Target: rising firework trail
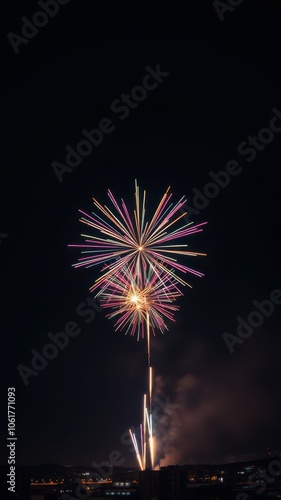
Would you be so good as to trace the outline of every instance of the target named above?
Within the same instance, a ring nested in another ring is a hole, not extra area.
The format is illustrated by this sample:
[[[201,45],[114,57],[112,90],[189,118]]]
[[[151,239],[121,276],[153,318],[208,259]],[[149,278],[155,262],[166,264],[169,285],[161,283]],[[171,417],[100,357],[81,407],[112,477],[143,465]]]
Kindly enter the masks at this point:
[[[107,317],[115,319],[115,328],[129,330],[133,335],[137,330],[138,336],[146,334],[147,340],[148,389],[148,396],[144,395],[144,403],[143,424],[141,432],[141,441],[145,444],[141,446],[142,456],[141,462],[144,469],[147,463],[146,450],[146,442],[148,443],[149,457],[149,464],[152,469],[154,468],[154,452],[153,433],[152,410],[153,378],[151,362],[151,329],[155,334],[155,328],[160,329],[163,333],[167,326],[164,320],[164,316],[173,321],[173,313],[180,308],[174,305],[176,298],[182,295],[176,284],[171,282],[167,275],[163,273],[158,276],[150,270],[145,275],[141,269],[135,277],[130,269],[125,268],[119,271],[117,277],[112,277],[104,288],[98,293],[100,304],[105,309],[110,308],[111,312],[107,314]],[[133,442],[138,462],[140,459],[137,453],[134,436]]]
[[[146,400],[146,394],[144,395],[143,408],[143,444],[144,442],[143,451],[143,464],[144,470],[146,467],[146,441],[147,437],[146,428],[146,407],[147,409]]]
[[[149,309],[146,314],[147,341],[147,346],[148,368],[148,376],[149,404],[148,406],[149,410],[149,414],[147,414],[148,419],[149,441],[150,458],[151,468],[154,469],[154,462],[153,443],[152,414],[152,374],[151,359],[150,336],[150,326]]]
[[[135,449],[137,459],[139,463],[141,471],[142,470],[144,470],[142,460],[140,456],[138,445],[136,437],[134,433],[133,434],[130,428],[129,431],[131,438],[132,441]]]

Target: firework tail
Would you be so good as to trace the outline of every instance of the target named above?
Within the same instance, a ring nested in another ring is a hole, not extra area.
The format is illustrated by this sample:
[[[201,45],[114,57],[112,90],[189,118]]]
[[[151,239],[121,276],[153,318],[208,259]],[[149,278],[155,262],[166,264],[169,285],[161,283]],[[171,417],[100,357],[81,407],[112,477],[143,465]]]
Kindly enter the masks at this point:
[[[149,391],[148,406],[149,421],[148,425],[149,435],[148,441],[149,445],[149,449],[150,465],[153,470],[154,465],[153,462],[153,457],[152,434],[152,376],[151,357],[150,334],[150,322],[149,313],[147,310],[146,316],[147,338],[147,349],[148,371],[148,387]]]
[[[146,316],[147,336],[147,351],[148,373],[148,397],[144,393],[143,406],[143,424],[140,425],[141,457],[139,451],[137,441],[135,435],[130,431],[131,438],[133,443],[137,459],[140,465],[141,470],[144,470],[148,464],[153,470],[154,466],[154,446],[153,439],[152,416],[152,397],[153,389],[152,391],[153,383],[151,361],[150,338],[150,331],[149,314],[148,311]],[[147,447],[148,449],[148,458],[147,455]]]
[[[139,463],[141,471],[142,469],[143,471],[143,466],[142,461],[140,456],[137,442],[136,437],[134,433],[133,434],[130,428],[129,431],[131,438],[132,441],[135,449],[137,459]]]
[[[144,395],[143,414],[143,439],[144,443],[143,450],[143,460],[144,470],[146,467],[146,444],[147,434],[146,415],[146,394]]]

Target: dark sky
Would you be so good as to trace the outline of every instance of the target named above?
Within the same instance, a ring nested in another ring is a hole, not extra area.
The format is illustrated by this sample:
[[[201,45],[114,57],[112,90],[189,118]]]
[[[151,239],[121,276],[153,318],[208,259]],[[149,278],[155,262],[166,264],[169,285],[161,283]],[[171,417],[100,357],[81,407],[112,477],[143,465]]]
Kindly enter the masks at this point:
[[[186,13],[173,13],[178,23],[169,29],[158,19],[142,26],[140,19],[118,20],[114,13],[94,11],[88,5],[71,0],[59,12],[15,53],[7,35],[10,31],[20,35],[25,15],[29,20],[39,9],[37,2],[10,6],[2,22],[2,93],[1,97],[2,141],[0,248],[1,284],[1,374],[2,438],[6,443],[6,388],[16,387],[17,464],[38,464],[48,462],[77,465],[110,460],[112,451],[119,451],[119,465],[136,465],[126,434],[128,427],[140,424],[142,397],[146,384],[146,344],[116,332],[102,311],[82,316],[90,287],[100,271],[71,268],[80,254],[66,245],[81,242],[78,209],[92,210],[92,196],[107,204],[107,188],[133,205],[135,177],[148,194],[148,206],[151,211],[170,184],[174,202],[186,194],[190,208],[196,205],[195,193],[212,193],[210,172],[226,171],[228,162],[236,160],[236,169],[225,188],[217,187],[216,192],[191,219],[195,222],[209,221],[204,232],[189,238],[190,248],[209,255],[187,262],[206,274],[204,278],[191,278],[193,289],[185,289],[175,321],[164,336],[159,333],[152,343],[152,362],[155,368],[155,426],[161,463],[178,463],[191,458],[215,460],[229,453],[281,448],[280,357],[280,305],[275,304],[243,342],[236,342],[231,353],[222,334],[237,335],[238,317],[245,321],[256,308],[253,302],[268,300],[274,290],[281,289],[280,262],[280,204],[281,132],[267,130],[271,122],[276,129],[281,126],[280,9],[278,2],[241,2],[221,20],[211,2],[193,2]],[[97,128],[104,117],[111,120],[114,128],[73,171],[64,172],[60,182],[51,165],[54,161],[65,164],[66,146],[75,148],[84,137],[81,130]],[[50,340],[48,334],[62,332],[68,322],[76,322],[81,329],[45,368],[29,377],[26,386],[17,368],[20,364],[31,369],[32,349],[40,352]],[[141,95],[134,88],[142,84],[149,67],[156,71],[157,66],[166,74],[142,101],[122,111],[111,106],[123,94]],[[249,136],[259,136],[263,141],[249,147]],[[5,450],[1,462],[6,464]]]

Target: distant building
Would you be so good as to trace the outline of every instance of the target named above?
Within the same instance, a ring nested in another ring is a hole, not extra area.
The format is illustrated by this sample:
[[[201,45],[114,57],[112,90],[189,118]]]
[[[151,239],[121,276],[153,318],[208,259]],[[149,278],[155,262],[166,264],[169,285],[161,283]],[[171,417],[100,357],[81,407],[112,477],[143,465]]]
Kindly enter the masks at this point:
[[[186,492],[187,476],[186,470],[181,470],[178,468],[168,468],[164,470],[153,471],[148,469],[139,473],[139,500],[182,500],[185,496]]]
[[[137,497],[137,486],[132,483],[128,481],[122,482],[124,481],[115,481],[117,482],[112,482],[112,484],[110,485],[106,485],[103,489],[103,498],[110,498],[114,499],[121,498],[136,499]]]
[[[80,466],[76,467],[51,464],[30,467],[16,466],[16,494],[9,494],[7,488],[7,474],[10,469],[6,466],[0,466],[0,500],[8,498],[8,494],[12,500],[48,500],[77,499],[77,488],[84,490],[85,499],[105,499],[126,498],[140,500],[230,500],[245,499],[268,500],[281,498],[281,455],[272,455],[262,459],[224,464],[189,464],[163,467],[159,470],[155,471],[148,469],[141,471],[135,468],[116,467],[112,472],[112,478],[96,480],[96,468]]]
[[[137,468],[113,467],[112,477],[112,481],[124,482],[129,481],[138,482],[139,474],[139,469]]]

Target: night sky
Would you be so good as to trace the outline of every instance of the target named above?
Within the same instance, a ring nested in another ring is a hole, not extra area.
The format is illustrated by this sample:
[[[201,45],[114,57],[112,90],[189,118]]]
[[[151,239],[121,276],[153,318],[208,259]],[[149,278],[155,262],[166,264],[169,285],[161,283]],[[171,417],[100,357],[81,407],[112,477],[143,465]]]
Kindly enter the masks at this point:
[[[175,25],[168,29],[163,18],[141,22],[136,12],[127,24],[120,13],[99,11],[71,0],[27,41],[14,49],[6,34],[21,34],[24,16],[30,20],[39,9],[37,1],[9,6],[2,22],[2,142],[0,248],[1,284],[1,436],[7,438],[6,399],[7,387],[16,387],[17,464],[22,465],[48,463],[87,465],[109,460],[113,451],[118,450],[118,465],[137,465],[127,435],[128,428],[140,424],[143,393],[146,387],[146,343],[114,331],[113,322],[105,318],[105,312],[86,304],[91,284],[99,275],[99,268],[73,269],[80,252],[67,244],[82,242],[78,210],[92,211],[92,196],[107,204],[107,188],[133,208],[135,178],[147,193],[148,218],[169,185],[175,202],[185,194],[194,223],[209,221],[203,232],[189,238],[189,249],[209,254],[205,257],[190,258],[184,262],[206,274],[203,278],[190,277],[193,289],[185,288],[174,323],[169,323],[169,332],[152,338],[152,363],[155,369],[155,423],[160,464],[181,463],[188,459],[219,460],[231,453],[281,448],[280,351],[281,286],[280,257],[281,82],[280,61],[280,6],[278,1],[252,2],[245,0],[219,17],[212,2],[193,2],[187,13],[175,12]],[[18,365],[32,368],[32,349],[40,353],[53,335],[64,331],[68,322],[76,322],[79,333],[40,371],[31,373],[25,384]],[[82,131],[100,127],[106,117],[108,129],[90,155],[84,155],[78,166],[55,173],[54,162],[66,165],[67,146],[75,149],[84,136]],[[276,303],[265,307],[266,316],[251,315],[250,321],[260,323],[242,337],[237,337],[238,317],[245,321],[258,304],[272,297]],[[224,187],[210,187],[217,172],[222,172],[219,182],[229,183]],[[122,94],[137,96],[126,103],[121,104]],[[226,333],[233,335],[230,348],[224,339]],[[0,463],[7,461],[5,447]],[[145,82],[152,88],[142,91]]]

